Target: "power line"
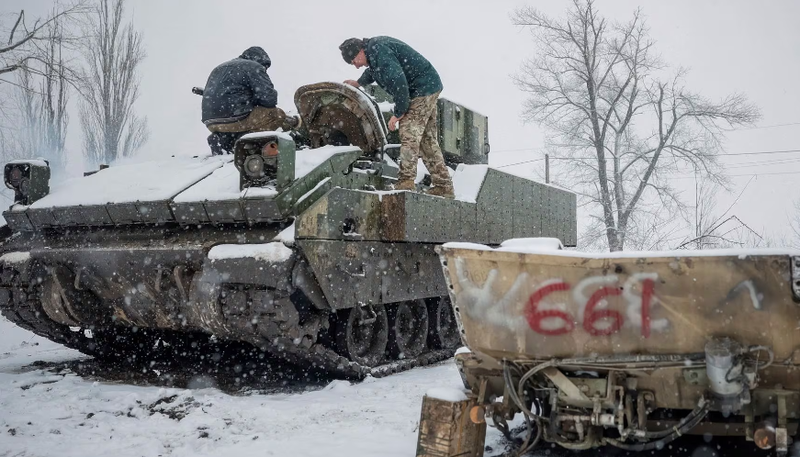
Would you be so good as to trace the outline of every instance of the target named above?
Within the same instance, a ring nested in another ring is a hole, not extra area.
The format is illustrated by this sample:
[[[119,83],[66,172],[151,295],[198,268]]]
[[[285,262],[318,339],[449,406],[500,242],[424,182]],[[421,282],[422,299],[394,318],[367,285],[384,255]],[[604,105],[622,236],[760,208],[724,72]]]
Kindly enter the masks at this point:
[[[793,158],[789,159],[784,159],[768,161],[739,162],[728,165],[724,165],[724,169],[729,169],[742,168],[754,166],[767,166],[794,163],[800,162],[800,158]]]
[[[516,165],[520,165],[530,163],[532,163],[545,160],[543,159],[545,158],[538,158],[540,159],[535,159],[509,164],[502,165],[498,166],[494,166],[493,168],[502,168]]]
[[[763,151],[753,152],[731,153],[725,153],[719,155],[721,156],[731,156],[754,155],[775,154],[792,153],[796,153],[800,152],[800,149],[788,149],[786,150],[781,150]]]
[[[800,171],[786,171],[782,172],[776,172],[754,173],[742,174],[728,175],[731,177],[752,176],[756,176],[756,177],[760,176],[769,175],[783,175],[800,174]]]
[[[715,155],[719,157],[740,156],[757,155],[784,154],[789,154],[800,153],[800,149],[786,149],[784,150],[779,150],[757,151],[733,153],[722,153]],[[586,157],[551,157],[552,160],[591,160],[596,159],[596,156],[590,156]],[[535,148],[524,148],[526,149],[509,150],[493,151],[494,153],[501,152],[524,151],[528,150],[533,151],[538,150]],[[607,157],[609,160],[611,157]],[[537,160],[543,160],[542,158]]]
[[[744,131],[764,129],[777,128],[791,126],[800,126],[800,122],[796,122],[792,123],[776,124],[771,125],[751,127],[744,128],[730,129],[724,130],[727,132]]]
[[[727,177],[747,177],[752,176],[759,177],[757,176],[776,175],[789,175],[800,174],[800,170],[796,171],[773,172],[751,173],[727,175]],[[695,179],[695,176],[671,176],[667,179]]]

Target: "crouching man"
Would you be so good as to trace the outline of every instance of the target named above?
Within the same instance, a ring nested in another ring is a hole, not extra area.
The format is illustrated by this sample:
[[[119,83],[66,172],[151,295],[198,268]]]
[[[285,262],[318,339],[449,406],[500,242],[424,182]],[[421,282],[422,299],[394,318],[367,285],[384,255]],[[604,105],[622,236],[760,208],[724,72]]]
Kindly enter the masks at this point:
[[[380,36],[366,39],[351,38],[344,41],[339,48],[345,61],[359,69],[363,67],[368,67],[358,80],[343,81],[355,87],[376,83],[394,97],[394,114],[389,121],[389,129],[394,132],[399,121],[401,144],[401,163],[395,190],[415,190],[415,179],[420,156],[430,173],[433,186],[427,194],[449,198],[454,196],[452,181],[444,162],[444,158],[437,139],[438,116],[437,109],[437,99],[443,87],[440,77],[430,62],[404,42],[390,37]]]
[[[207,139],[214,155],[232,152],[233,143],[243,134],[258,131],[271,131],[281,127],[285,132],[300,126],[300,117],[288,117],[284,111],[276,107],[278,95],[267,73],[272,61],[262,47],[250,47],[237,58],[223,63],[213,69],[203,90],[202,111],[202,121],[212,133]]]

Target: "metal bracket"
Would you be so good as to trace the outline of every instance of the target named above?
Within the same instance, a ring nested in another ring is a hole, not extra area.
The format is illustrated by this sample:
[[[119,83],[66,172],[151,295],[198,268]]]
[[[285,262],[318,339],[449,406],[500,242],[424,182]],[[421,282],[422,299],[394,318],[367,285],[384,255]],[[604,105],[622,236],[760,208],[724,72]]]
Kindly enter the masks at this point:
[[[154,284],[154,290],[159,293],[162,292],[161,287],[161,282],[164,269],[163,267],[159,266],[156,271],[156,278]]]
[[[188,302],[188,295],[187,288],[184,283],[183,275],[185,271],[185,267],[179,265],[174,267],[173,272],[177,288],[180,294],[182,301]]]
[[[347,270],[343,265],[339,264],[337,264],[337,268],[342,272],[352,277],[355,277],[362,278],[366,277],[366,270],[363,263],[362,263],[360,267],[360,271],[352,272]]]
[[[482,377],[480,383],[478,396],[477,403],[479,405],[481,405],[485,403],[485,396],[488,383],[488,378],[484,377]]]
[[[357,325],[370,325],[374,323],[377,318],[377,314],[373,309],[371,304],[367,305],[360,304],[356,308],[358,313],[357,320]],[[364,318],[365,313],[364,308],[368,308],[368,317]]]
[[[746,428],[745,429],[745,439],[750,442],[754,441],[755,423],[755,417],[752,403],[745,406],[745,410],[744,412]]]
[[[777,456],[782,457],[786,456],[788,452],[788,441],[789,441],[787,428],[783,427],[780,427],[775,429],[775,434],[776,452]]]
[[[81,276],[84,270],[83,268],[79,268],[76,272],[73,286],[75,287],[73,288],[80,291],[85,290],[80,285]]]
[[[591,400],[568,378],[558,369],[554,367],[543,368],[542,373],[549,378],[552,383],[563,393],[562,397],[566,397],[567,400],[574,401],[587,402]]]

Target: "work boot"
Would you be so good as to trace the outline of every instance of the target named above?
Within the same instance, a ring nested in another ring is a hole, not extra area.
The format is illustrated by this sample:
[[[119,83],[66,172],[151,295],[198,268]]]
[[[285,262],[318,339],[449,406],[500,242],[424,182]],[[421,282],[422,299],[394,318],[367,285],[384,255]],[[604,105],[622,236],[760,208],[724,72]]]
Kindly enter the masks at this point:
[[[452,186],[436,186],[431,188],[427,191],[427,195],[435,196],[452,199],[454,198],[454,191]]]
[[[400,180],[393,185],[393,189],[397,191],[416,191],[416,186],[413,180],[408,179],[404,180]]]

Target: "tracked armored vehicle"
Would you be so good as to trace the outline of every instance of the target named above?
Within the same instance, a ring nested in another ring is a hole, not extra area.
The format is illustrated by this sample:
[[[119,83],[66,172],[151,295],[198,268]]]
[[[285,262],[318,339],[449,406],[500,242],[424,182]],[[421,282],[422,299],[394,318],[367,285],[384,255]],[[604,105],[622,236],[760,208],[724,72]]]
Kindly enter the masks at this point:
[[[47,163],[21,160],[5,166],[5,183],[15,191],[17,203],[4,213],[7,222],[0,259],[0,309],[6,318],[42,336],[95,356],[120,361],[157,351],[189,351],[197,341],[212,339],[247,343],[275,357],[347,377],[378,376],[449,357],[459,340],[448,292],[434,247],[447,241],[460,240],[494,244],[513,236],[556,236],[574,244],[576,235],[575,194],[478,165],[460,165],[454,172],[456,201],[418,193],[387,191],[397,175],[397,146],[386,144],[386,126],[374,101],[358,90],[331,82],[300,87],[294,101],[303,119],[308,148],[297,150],[294,134],[264,131],[239,138],[233,156],[177,157],[115,165],[49,188]]]

